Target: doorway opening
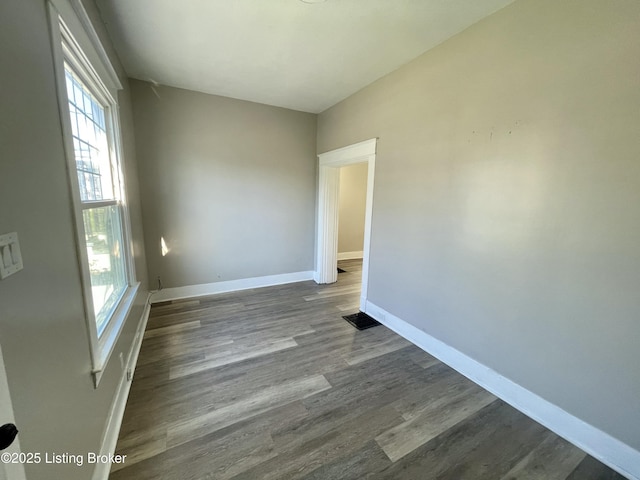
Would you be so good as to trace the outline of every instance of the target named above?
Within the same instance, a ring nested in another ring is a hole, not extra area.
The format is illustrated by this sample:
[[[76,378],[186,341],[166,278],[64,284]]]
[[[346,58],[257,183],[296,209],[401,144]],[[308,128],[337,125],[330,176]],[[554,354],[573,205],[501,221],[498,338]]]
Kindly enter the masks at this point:
[[[365,208],[364,237],[362,255],[362,271],[360,305],[360,311],[365,312],[366,308],[370,247],[372,209],[376,148],[377,140],[376,138],[328,152],[319,155],[318,215],[317,220],[317,234],[316,243],[317,247],[316,264],[314,279],[316,283],[325,284],[337,282],[339,193],[340,177],[340,167],[361,163],[367,163],[367,182]]]
[[[337,254],[338,278],[336,286],[347,288],[349,292],[357,293],[357,297],[349,303],[337,307],[341,310],[347,307],[349,312],[358,311],[360,306],[360,292],[362,280],[363,247],[368,168],[368,161],[340,167],[338,223],[338,247]]]

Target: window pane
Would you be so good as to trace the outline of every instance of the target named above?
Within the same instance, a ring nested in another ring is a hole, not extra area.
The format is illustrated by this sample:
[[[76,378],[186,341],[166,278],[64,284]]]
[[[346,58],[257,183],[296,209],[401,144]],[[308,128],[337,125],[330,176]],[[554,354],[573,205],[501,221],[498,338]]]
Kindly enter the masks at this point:
[[[68,65],[65,65],[66,84],[68,96],[76,163],[81,201],[115,200],[115,192],[108,146],[108,139],[105,124],[105,115],[104,108],[82,81],[75,75]]]
[[[120,218],[120,208],[115,205],[111,206],[87,209],[83,211],[85,233],[91,280],[93,301],[98,331],[99,336],[125,291],[127,287],[125,264],[124,245]]]

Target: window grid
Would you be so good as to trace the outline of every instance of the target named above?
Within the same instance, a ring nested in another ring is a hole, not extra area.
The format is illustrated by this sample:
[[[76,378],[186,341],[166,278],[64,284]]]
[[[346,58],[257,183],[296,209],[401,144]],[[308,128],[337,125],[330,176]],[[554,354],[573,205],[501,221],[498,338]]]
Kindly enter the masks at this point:
[[[80,195],[83,202],[113,199],[114,194],[108,155],[108,143],[104,109],[81,81],[71,71],[69,66],[65,64],[65,73],[73,138]]]

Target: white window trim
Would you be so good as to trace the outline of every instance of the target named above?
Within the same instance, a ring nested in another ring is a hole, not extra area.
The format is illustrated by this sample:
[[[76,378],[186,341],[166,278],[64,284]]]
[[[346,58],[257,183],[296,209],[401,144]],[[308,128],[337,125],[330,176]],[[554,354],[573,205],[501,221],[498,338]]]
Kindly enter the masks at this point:
[[[87,324],[92,378],[97,388],[131,309],[140,285],[136,280],[130,222],[124,187],[120,193],[123,207],[121,223],[126,247],[125,257],[128,287],[100,336],[98,334],[93,305],[90,272],[85,238],[82,203],[78,184],[66,85],[64,63],[67,62],[82,75],[90,88],[100,96],[100,100],[108,104],[108,134],[115,149],[112,153],[118,160],[120,185],[126,185],[121,142],[117,92],[122,86],[101,44],[81,3],[77,0],[49,0],[49,16],[57,91],[71,193],[73,217],[76,234],[76,244],[84,301],[85,319]]]

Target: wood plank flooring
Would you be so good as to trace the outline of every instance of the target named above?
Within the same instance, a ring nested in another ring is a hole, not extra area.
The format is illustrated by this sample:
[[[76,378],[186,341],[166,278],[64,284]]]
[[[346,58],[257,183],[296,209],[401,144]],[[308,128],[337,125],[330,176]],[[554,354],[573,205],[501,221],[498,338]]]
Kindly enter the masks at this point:
[[[127,456],[125,464],[113,466],[110,480],[174,479],[178,480],[274,479],[336,480],[363,479],[432,479],[551,480],[620,479],[624,478],[381,325],[359,332],[340,317],[358,310],[361,261],[342,261],[337,284],[321,286],[311,282],[264,288],[156,305],[152,308],[116,451]]]

